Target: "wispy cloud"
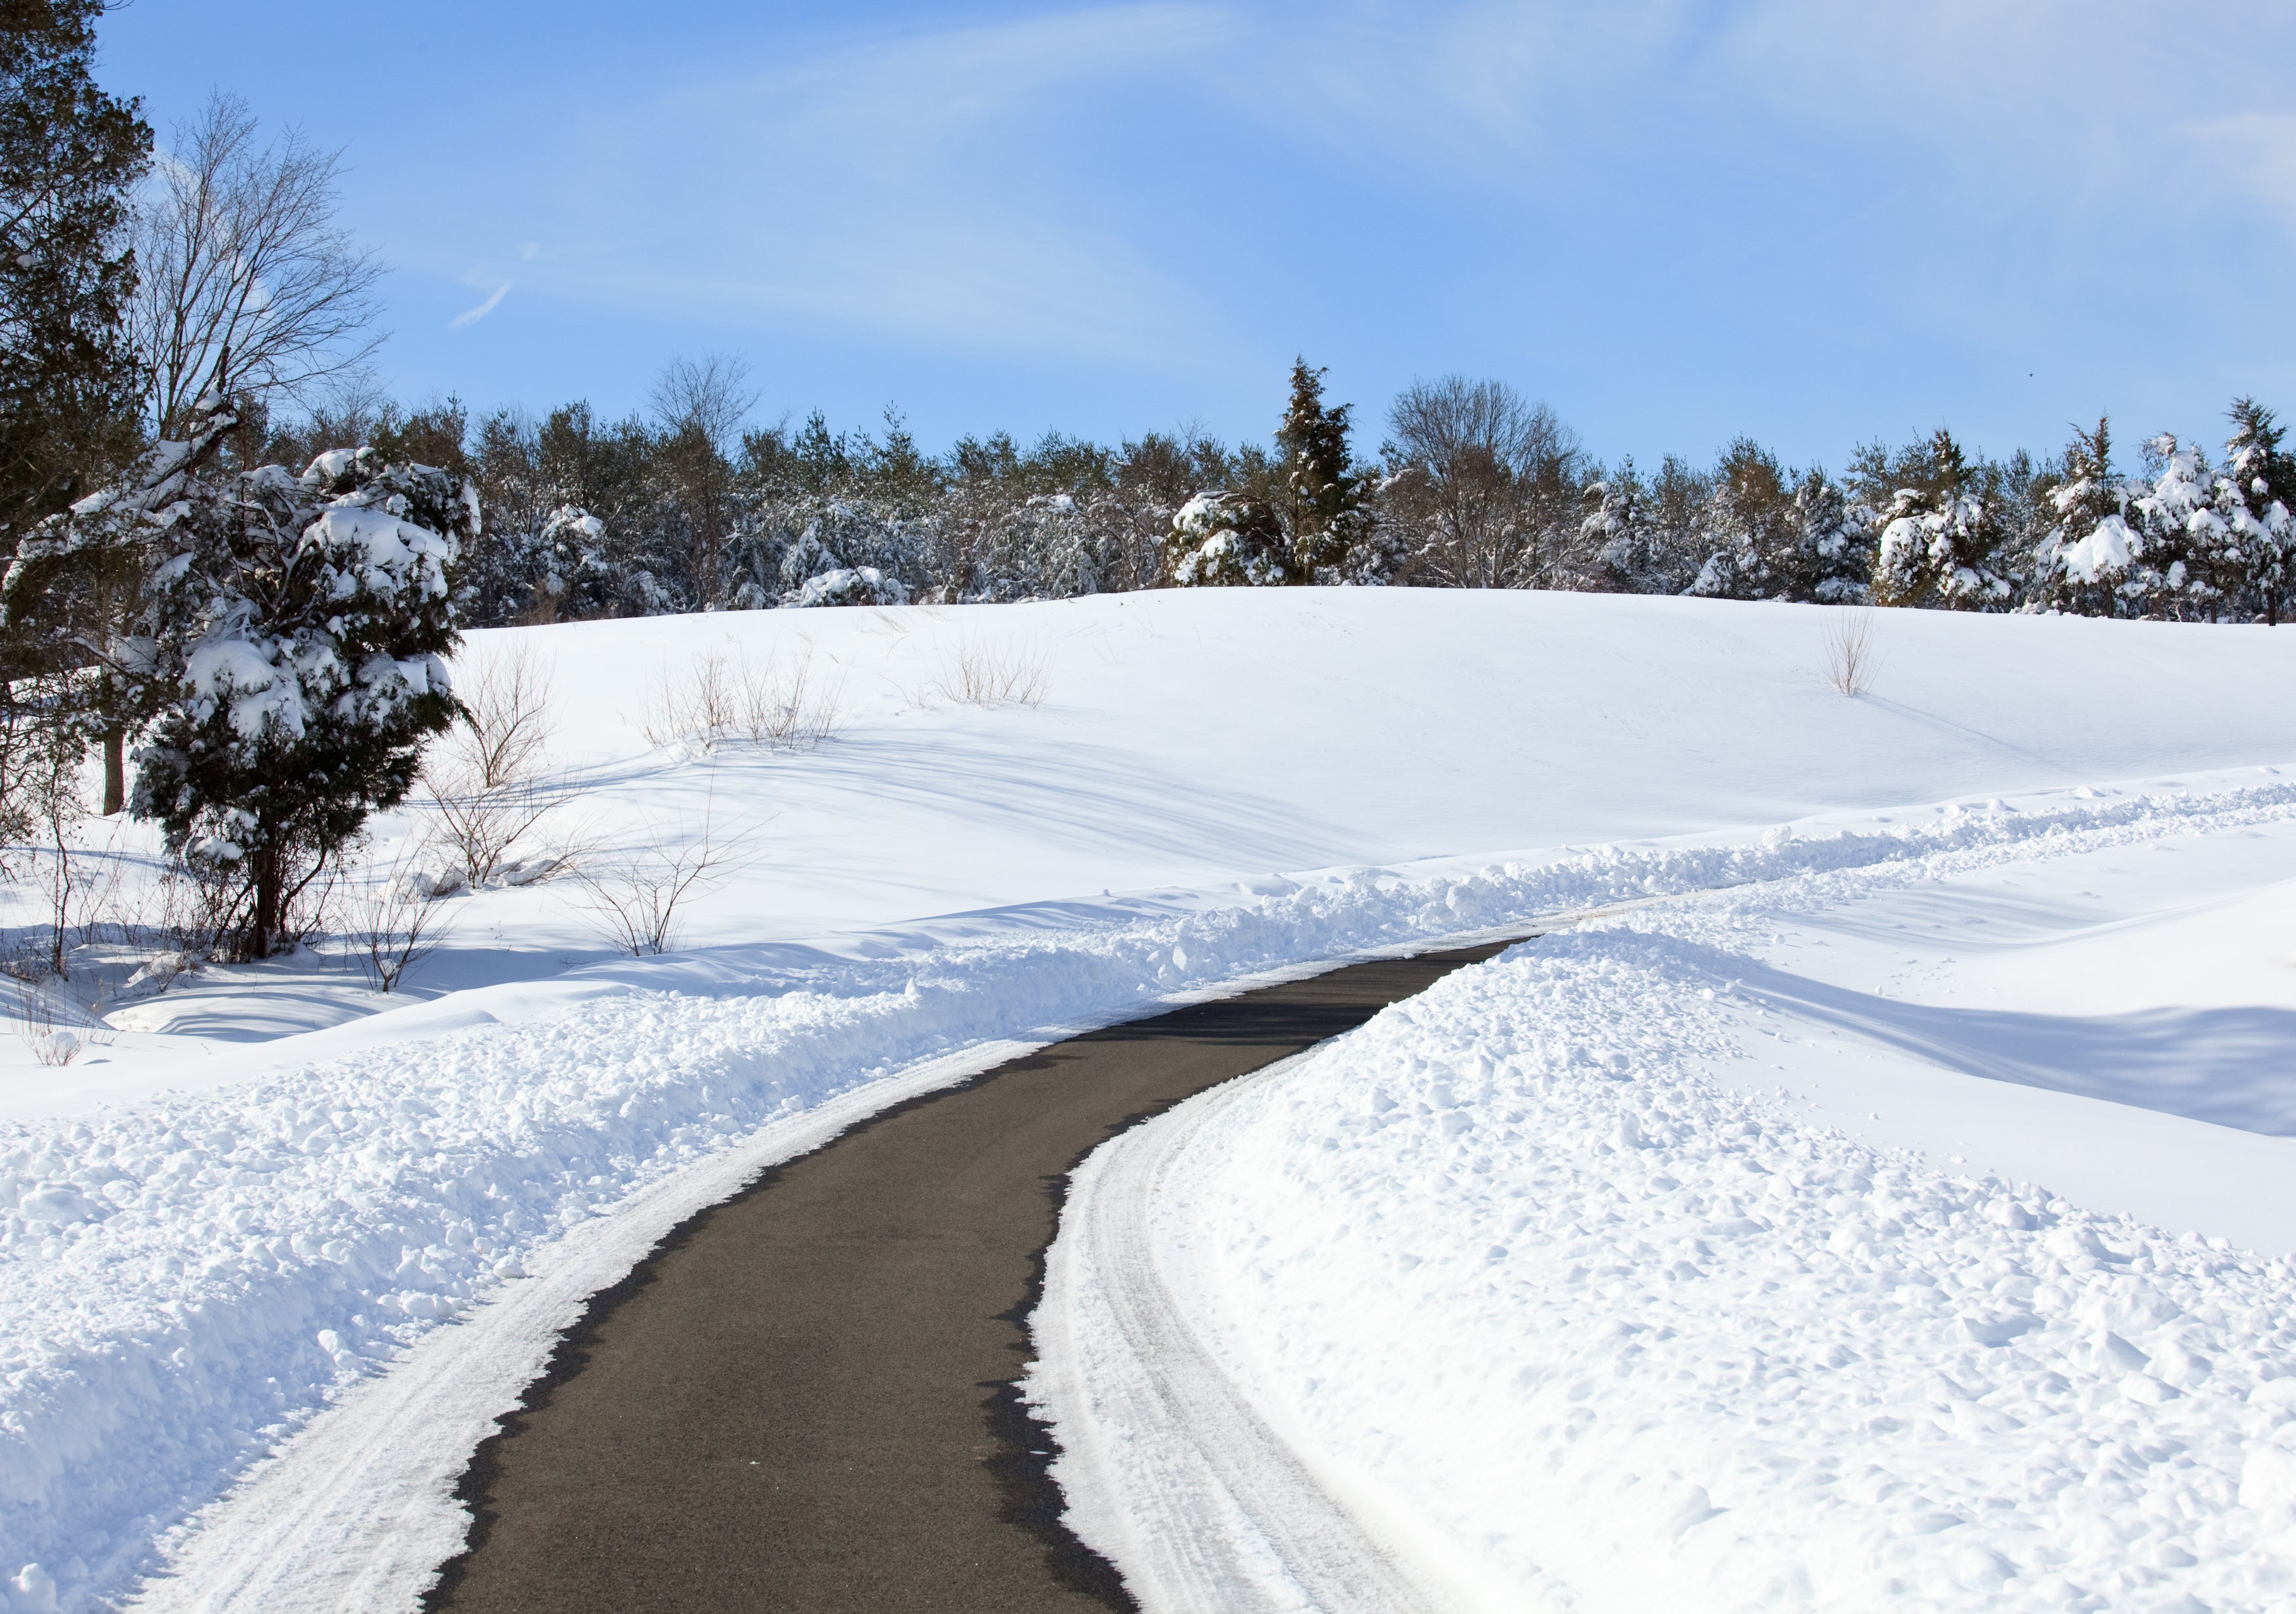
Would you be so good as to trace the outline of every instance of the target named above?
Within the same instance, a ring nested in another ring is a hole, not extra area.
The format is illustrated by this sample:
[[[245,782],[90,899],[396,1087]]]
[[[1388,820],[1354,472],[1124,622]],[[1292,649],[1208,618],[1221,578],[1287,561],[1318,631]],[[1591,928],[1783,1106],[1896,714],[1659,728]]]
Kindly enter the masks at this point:
[[[512,286],[512,283],[505,280],[480,303],[459,314],[448,322],[448,329],[460,331],[475,324],[494,311],[502,302]]]
[[[764,23],[569,97],[558,79],[511,90],[534,103],[496,111],[494,160],[522,180],[466,202],[463,226],[414,249],[442,279],[479,270],[499,291],[452,323],[463,331],[496,308],[514,275],[524,307],[640,327],[709,328],[725,343],[813,351],[877,343],[913,369],[942,360],[1119,370],[1148,378],[1266,371],[1270,352],[1377,350],[1381,365],[1492,365],[1589,395],[1611,386],[1620,352],[1650,350],[1662,369],[1795,348],[1813,397],[1843,385],[1816,354],[1906,350],[1942,395],[2005,353],[2022,381],[2075,305],[2124,309],[2184,279],[2171,242],[2296,221],[2296,106],[2273,79],[2162,85],[2130,65],[2177,34],[2145,0],[1939,0],[1917,7],[1843,7],[1834,0],[1156,0],[803,33]],[[2218,0],[2211,27],[2267,60],[2296,33],[2268,0]],[[1569,319],[1623,331],[1608,350],[1557,325]]]
[[[1152,128],[1153,99],[1202,77],[1203,65],[1244,30],[1228,10],[1188,3],[1100,7],[921,33],[834,36],[769,69],[693,74],[580,116],[502,250],[533,295],[585,302],[607,298],[634,311],[773,319],[795,315],[980,348],[1043,349],[1153,363],[1169,356],[1180,332],[1201,332],[1210,314],[1168,265],[1169,243],[1114,188],[1096,182],[1080,140],[1106,139],[1105,102],[1128,98]]]

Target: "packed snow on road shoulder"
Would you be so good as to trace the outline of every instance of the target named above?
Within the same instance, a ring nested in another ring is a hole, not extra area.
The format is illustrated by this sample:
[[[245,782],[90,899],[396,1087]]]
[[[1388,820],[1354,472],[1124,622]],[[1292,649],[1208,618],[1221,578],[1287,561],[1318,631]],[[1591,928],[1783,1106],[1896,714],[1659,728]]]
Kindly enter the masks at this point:
[[[1147,1223],[1155,1261],[1203,1344],[1306,1466],[1452,1606],[1571,1610],[2283,1610],[2296,1597],[2296,1122],[2288,1099],[2296,964],[2284,883],[2296,874],[2296,823],[2192,820],[2072,829],[2041,846],[1961,846],[1883,865],[1808,873],[1552,934],[1454,977],[1216,1110],[1163,1174]],[[1157,1466],[1096,1410],[1088,1375],[1057,1359],[1037,1370],[1083,1534],[1122,1561],[1149,1523],[1111,1512],[1160,1505],[1126,1477]],[[1095,1337],[1063,1348],[1104,1364],[1119,1344]]]

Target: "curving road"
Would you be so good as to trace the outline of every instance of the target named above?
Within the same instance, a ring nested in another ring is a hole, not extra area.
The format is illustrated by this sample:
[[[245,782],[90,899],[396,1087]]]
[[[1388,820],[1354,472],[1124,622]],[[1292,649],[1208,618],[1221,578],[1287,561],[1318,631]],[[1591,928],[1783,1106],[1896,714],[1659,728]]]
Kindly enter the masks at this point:
[[[483,1445],[463,1485],[478,1522],[429,1600],[434,1609],[545,1614],[627,1610],[1013,1614],[1132,1607],[1112,1569],[1058,1526],[1062,1498],[1045,1473],[1046,1438],[1019,1405],[1012,1384],[1028,1357],[1022,1323],[1035,1303],[1065,1176],[1083,1155],[1135,1120],[1349,1028],[1457,967],[1496,954],[1498,945],[1361,965],[1083,1036],[877,1117],[687,1223],[623,1282],[598,1297],[503,1432]]]

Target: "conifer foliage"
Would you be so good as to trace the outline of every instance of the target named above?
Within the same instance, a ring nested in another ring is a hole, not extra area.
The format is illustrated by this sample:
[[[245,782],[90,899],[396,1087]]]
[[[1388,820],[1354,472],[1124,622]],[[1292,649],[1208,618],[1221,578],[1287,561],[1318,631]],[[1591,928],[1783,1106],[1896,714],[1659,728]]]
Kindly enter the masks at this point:
[[[16,536],[87,490],[86,481],[130,458],[135,447],[136,370],[122,317],[135,280],[133,258],[124,241],[130,191],[146,169],[152,136],[135,106],[98,91],[90,76],[102,0],[8,0],[0,8],[0,535]]]
[[[1928,447],[1924,473],[1915,485],[1897,489],[1880,536],[1874,578],[1875,596],[1883,603],[1971,610],[2002,610],[2013,601],[2011,573],[2001,554],[2005,533],[1997,512],[1980,487],[1964,450],[1947,430],[1939,430]]]
[[[2113,466],[2109,418],[2101,418],[2094,430],[2078,429],[2065,452],[2063,478],[2049,497],[2059,521],[2044,542],[2039,573],[2041,594],[2053,607],[2093,614],[2112,614],[2125,588],[2143,592],[2143,581],[2131,582],[2130,569],[2141,564],[2145,547],[2143,533],[2128,520],[2138,488],[2117,473]]]
[[[2235,400],[2227,414],[2234,429],[2226,447],[2233,536],[2240,564],[2268,623],[2277,625],[2288,611],[2296,589],[2296,457],[2284,450],[2284,431],[2272,411],[2246,397]]]
[[[1361,479],[1352,472],[1349,438],[1351,405],[1326,406],[1324,400],[1324,367],[1311,368],[1300,357],[1292,371],[1290,403],[1275,438],[1283,456],[1290,502],[1289,580],[1305,583],[1342,581],[1347,556],[1361,537]]]
[[[1271,586],[1364,580],[1372,533],[1365,502],[1365,478],[1353,467],[1349,446],[1351,405],[1327,406],[1324,397],[1324,368],[1308,366],[1303,356],[1292,365],[1290,401],[1276,434],[1280,478],[1250,477],[1243,487],[1201,491],[1175,512],[1166,546],[1167,574],[1177,586]]]
[[[160,561],[150,579],[142,630],[119,659],[135,673],[149,738],[139,752],[133,811],[163,825],[170,849],[234,894],[226,932],[238,956],[258,958],[296,940],[290,922],[296,898],[375,810],[401,801],[414,780],[422,741],[447,728],[458,712],[443,659],[457,643],[451,594],[459,557],[480,532],[475,489],[431,467],[387,464],[372,449],[329,451],[299,476],[275,465],[192,484],[157,520]]]
[[[1294,581],[1292,551],[1275,510],[1248,494],[1214,491],[1197,495],[1176,512],[1167,547],[1169,578],[1177,586],[1275,586]]]

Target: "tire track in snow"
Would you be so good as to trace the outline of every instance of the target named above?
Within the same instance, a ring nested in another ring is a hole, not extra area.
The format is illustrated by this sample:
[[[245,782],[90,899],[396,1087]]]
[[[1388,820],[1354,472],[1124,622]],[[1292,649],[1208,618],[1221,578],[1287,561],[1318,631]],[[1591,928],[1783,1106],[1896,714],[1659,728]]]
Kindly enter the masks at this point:
[[[1153,1255],[1150,1207],[1167,1167],[1239,1094],[1311,1056],[1305,1053],[1201,1095],[1111,1141],[1073,1174],[1059,1238],[1048,1254],[1045,1300],[1031,1322],[1041,1357],[1029,1382],[1030,1399],[1053,1420],[1065,1449],[1053,1470],[1069,1500],[1071,1527],[1117,1561],[1147,1614],[1283,1614],[1309,1608],[1328,1614],[1434,1614],[1447,1603],[1396,1550],[1344,1505],[1245,1397],[1191,1329],[1185,1303],[1166,1282]]]

